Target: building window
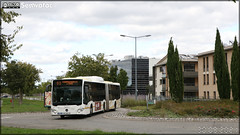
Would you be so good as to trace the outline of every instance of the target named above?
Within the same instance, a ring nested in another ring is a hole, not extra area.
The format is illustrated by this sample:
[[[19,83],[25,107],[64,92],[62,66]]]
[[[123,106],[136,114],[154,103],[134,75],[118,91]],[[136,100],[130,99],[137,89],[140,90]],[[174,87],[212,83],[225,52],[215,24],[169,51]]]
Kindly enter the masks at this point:
[[[213,75],[213,84],[216,84],[216,76],[214,72]]]
[[[215,100],[216,98],[216,91],[213,92],[214,98]]]
[[[185,63],[184,66],[184,71],[196,72],[195,71],[195,64],[193,63]]]
[[[162,85],[162,79],[160,79],[160,85]]]
[[[160,72],[163,72],[163,67],[160,67]]]
[[[205,75],[205,73],[203,77],[204,83],[203,82],[204,86],[206,84]]]
[[[207,71],[209,71],[209,66],[208,57],[206,57],[207,67]]]
[[[202,98],[206,99],[206,91],[204,91],[204,97]]]
[[[213,57],[213,61],[212,59],[213,63],[213,71],[215,71],[214,62],[214,55]]]
[[[195,86],[195,78],[184,78],[184,85],[187,86]]]
[[[226,63],[227,65],[227,53],[225,53]]]
[[[207,74],[207,85],[209,85],[209,74]]]
[[[162,80],[162,84],[166,84],[165,78],[163,79]]]
[[[207,99],[209,99],[209,91],[207,91]]]
[[[203,72],[205,72],[205,57],[203,57]]]

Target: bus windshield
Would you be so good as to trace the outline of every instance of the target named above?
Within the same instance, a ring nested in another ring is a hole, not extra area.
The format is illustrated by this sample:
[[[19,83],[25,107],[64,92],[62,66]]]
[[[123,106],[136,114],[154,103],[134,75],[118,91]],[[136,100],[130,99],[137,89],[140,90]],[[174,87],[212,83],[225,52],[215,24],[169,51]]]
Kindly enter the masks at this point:
[[[82,85],[81,81],[54,81],[53,91],[52,95],[53,103],[52,103],[54,106],[59,105],[81,105],[82,103]],[[74,83],[75,82],[77,83]]]

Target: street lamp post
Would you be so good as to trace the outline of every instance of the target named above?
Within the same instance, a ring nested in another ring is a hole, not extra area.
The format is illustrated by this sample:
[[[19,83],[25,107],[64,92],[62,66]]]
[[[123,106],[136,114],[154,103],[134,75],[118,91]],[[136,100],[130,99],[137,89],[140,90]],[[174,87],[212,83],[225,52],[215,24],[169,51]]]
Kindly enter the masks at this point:
[[[137,91],[138,93],[137,86],[137,38],[150,37],[151,35],[137,36],[137,37],[125,35],[121,35],[119,36],[125,37],[134,38],[135,40],[135,100],[137,100]]]

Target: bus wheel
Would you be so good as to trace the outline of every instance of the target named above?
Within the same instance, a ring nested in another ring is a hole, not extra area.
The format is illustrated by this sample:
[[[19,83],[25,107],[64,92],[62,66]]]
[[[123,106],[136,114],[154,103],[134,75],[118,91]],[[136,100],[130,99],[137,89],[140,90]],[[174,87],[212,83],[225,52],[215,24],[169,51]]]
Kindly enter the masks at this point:
[[[64,115],[60,115],[60,118],[63,119],[64,117]]]
[[[93,112],[93,108],[91,104],[90,111],[90,116],[92,116]]]
[[[103,112],[105,112],[106,111],[105,104],[104,102],[103,104]]]
[[[114,112],[116,109],[116,103],[115,101],[114,108]]]

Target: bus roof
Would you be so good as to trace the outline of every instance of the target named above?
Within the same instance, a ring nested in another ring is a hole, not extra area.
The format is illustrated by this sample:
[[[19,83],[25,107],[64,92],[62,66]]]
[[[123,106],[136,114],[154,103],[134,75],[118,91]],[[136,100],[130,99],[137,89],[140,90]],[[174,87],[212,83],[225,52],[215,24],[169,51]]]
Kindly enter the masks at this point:
[[[103,81],[105,80],[101,77],[97,76],[77,76],[79,77],[71,78],[63,78],[63,80],[68,79],[81,79],[85,81],[92,82],[97,82],[110,84],[117,85],[121,85],[118,83],[107,81]]]

